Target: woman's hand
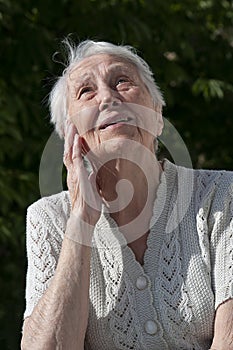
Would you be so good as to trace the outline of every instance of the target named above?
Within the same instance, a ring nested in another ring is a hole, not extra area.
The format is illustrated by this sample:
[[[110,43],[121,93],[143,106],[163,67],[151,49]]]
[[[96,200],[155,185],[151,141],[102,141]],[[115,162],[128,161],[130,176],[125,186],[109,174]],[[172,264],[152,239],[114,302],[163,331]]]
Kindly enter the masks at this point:
[[[95,173],[93,172],[89,175],[85,168],[82,156],[83,142],[82,137],[78,136],[76,127],[69,119],[66,124],[65,139],[64,162],[67,169],[67,183],[72,205],[72,213],[79,220],[83,221],[94,228],[94,227],[100,216],[102,201],[97,188]]]

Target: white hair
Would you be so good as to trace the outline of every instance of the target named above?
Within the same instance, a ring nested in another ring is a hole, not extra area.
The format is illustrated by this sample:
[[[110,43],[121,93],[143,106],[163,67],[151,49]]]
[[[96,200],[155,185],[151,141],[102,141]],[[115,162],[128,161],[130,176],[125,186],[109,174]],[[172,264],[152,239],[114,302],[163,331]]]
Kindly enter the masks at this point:
[[[161,107],[165,104],[162,94],[154,79],[153,74],[149,66],[142,58],[138,56],[134,48],[130,46],[119,45],[115,45],[109,42],[86,40],[77,45],[68,39],[63,41],[67,50],[68,56],[67,63],[62,75],[58,79],[50,93],[49,102],[51,118],[51,122],[55,125],[55,129],[62,139],[64,136],[64,125],[68,114],[67,107],[67,78],[70,71],[83,59],[98,54],[107,54],[119,57],[130,62],[132,64],[137,68],[140,77],[147,88],[152,98],[154,105]]]

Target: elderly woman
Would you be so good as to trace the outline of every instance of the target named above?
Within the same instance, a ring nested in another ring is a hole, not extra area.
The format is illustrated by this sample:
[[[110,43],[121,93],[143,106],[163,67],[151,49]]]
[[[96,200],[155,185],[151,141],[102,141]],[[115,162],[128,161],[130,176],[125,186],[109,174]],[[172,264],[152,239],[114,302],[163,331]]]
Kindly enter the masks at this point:
[[[157,350],[176,350],[233,349],[233,176],[232,172],[187,169],[173,164],[166,160],[159,162],[156,157],[157,138],[163,131],[162,107],[164,102],[149,67],[130,47],[118,46],[104,42],[85,41],[76,47],[68,42],[69,56],[68,66],[53,88],[50,99],[52,120],[58,132],[65,140],[64,160],[67,170],[68,191],[41,199],[29,207],[27,217],[27,241],[28,263],[25,319],[23,328],[22,349],[62,349],[115,350],[120,349]]]

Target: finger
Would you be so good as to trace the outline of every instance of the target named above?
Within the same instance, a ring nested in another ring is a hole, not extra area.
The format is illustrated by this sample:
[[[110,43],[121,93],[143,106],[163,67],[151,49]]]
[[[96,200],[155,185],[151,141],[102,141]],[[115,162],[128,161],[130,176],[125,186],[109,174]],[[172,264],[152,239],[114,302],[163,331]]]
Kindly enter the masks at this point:
[[[65,137],[64,153],[66,153],[68,148],[68,138],[69,130],[71,122],[71,120],[70,119],[66,119],[65,126],[65,134],[64,139]]]
[[[81,148],[82,150],[82,154],[85,156],[90,150],[89,146],[84,138],[82,138],[82,144]]]
[[[73,144],[72,149],[72,159],[73,163],[76,159],[79,161],[79,167],[83,164],[82,155],[82,139],[81,137],[77,135],[77,132],[74,136]]]
[[[95,178],[96,178],[94,173],[89,175],[87,170],[85,167],[84,162],[82,158],[82,152],[83,138],[75,134],[73,144],[72,153],[73,171],[75,171],[76,181],[76,187],[74,191],[73,202],[73,206],[74,206],[78,196],[81,199],[92,208],[96,210],[99,210],[101,200],[97,190],[96,185]]]
[[[68,151],[72,148],[74,140],[75,134],[77,134],[77,130],[73,123],[71,122],[68,128],[67,139],[67,151]]]
[[[99,189],[96,179],[96,174],[93,172],[90,173],[88,178],[92,186],[94,194],[98,196],[99,196]]]
[[[71,152],[70,153],[72,165],[68,173],[71,181],[70,180],[71,184],[70,188],[72,192],[71,194],[72,202],[72,208],[74,208],[77,199],[80,195],[80,173],[82,166],[81,148],[80,143],[80,137],[76,134],[75,133]]]
[[[88,174],[86,170],[87,169],[82,169],[79,175],[80,177],[80,183],[79,181],[80,187],[80,192],[85,203],[91,208],[96,210],[100,210],[101,200],[100,196],[97,189],[96,182],[96,178],[94,172],[89,175]]]
[[[93,192],[91,193],[95,196],[94,197],[92,200],[92,204],[93,208],[97,210],[100,209],[102,202],[102,198],[100,189],[96,180],[96,175],[93,171],[90,175],[89,173],[89,179],[91,186]]]
[[[82,153],[84,154],[91,164],[93,170],[94,169],[97,173],[98,169],[98,165],[100,165],[100,162],[96,156],[90,148],[89,146],[83,138]]]
[[[75,135],[77,134],[77,130],[73,123],[69,120],[67,122],[67,127],[65,136],[65,140],[64,155],[63,159],[66,166],[72,161],[72,151],[74,140]]]
[[[65,122],[65,129],[64,127],[65,133],[65,137],[67,135],[69,126],[71,124],[71,120],[68,116]]]
[[[97,189],[95,184],[93,187],[92,189],[92,185],[90,181],[90,177],[86,168],[85,167],[84,162],[82,156],[82,139],[80,136],[76,135],[75,134],[73,149],[72,159],[77,178],[79,185],[80,194],[84,197],[90,198],[94,199],[94,194],[93,189]],[[93,183],[94,185],[94,181],[93,179]]]

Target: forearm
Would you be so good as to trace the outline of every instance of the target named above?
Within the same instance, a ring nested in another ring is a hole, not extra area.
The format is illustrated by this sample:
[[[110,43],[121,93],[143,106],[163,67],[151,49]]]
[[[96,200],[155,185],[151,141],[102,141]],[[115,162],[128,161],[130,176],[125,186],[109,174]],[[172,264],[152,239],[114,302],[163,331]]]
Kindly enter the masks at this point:
[[[233,299],[230,299],[220,304],[216,312],[215,322],[214,329],[214,337],[213,342],[211,346],[211,350],[233,350]]]
[[[63,242],[58,264],[55,274],[48,289],[38,303],[29,319],[25,323],[23,332],[22,345],[23,350],[31,349],[36,350],[36,349],[53,350],[58,349],[81,350],[83,347],[88,318],[88,302],[89,292],[90,264],[91,248],[78,243],[65,237]]]

